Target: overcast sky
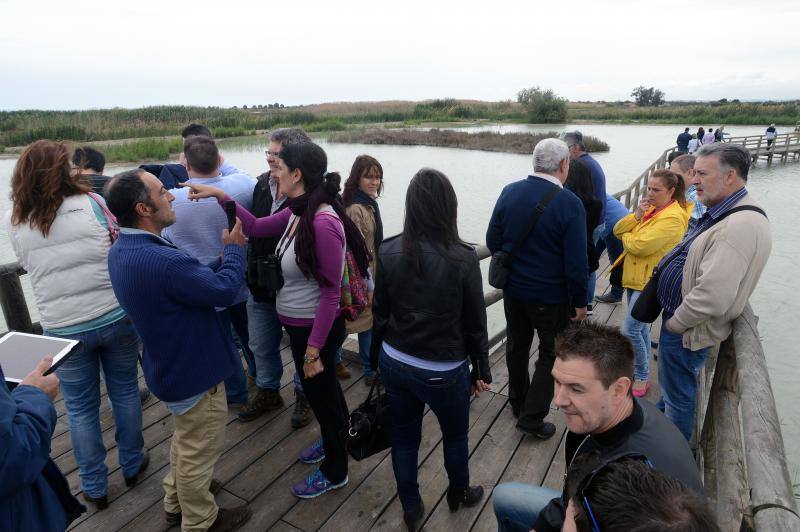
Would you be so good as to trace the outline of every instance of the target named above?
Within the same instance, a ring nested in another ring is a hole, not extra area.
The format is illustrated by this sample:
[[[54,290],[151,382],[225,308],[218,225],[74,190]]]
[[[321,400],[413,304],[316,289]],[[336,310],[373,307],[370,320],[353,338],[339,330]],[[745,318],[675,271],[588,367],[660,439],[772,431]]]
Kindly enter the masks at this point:
[[[279,102],[290,105],[336,101],[415,100],[444,97],[492,100],[513,99],[519,89],[538,84],[572,100],[624,100],[637,85],[656,86],[664,91],[668,99],[800,99],[800,0],[654,1],[603,0],[571,1],[494,0],[480,3],[446,0],[285,2],[232,0],[214,2],[162,0],[100,1],[0,0],[0,109],[74,109],[171,104],[237,106]]]

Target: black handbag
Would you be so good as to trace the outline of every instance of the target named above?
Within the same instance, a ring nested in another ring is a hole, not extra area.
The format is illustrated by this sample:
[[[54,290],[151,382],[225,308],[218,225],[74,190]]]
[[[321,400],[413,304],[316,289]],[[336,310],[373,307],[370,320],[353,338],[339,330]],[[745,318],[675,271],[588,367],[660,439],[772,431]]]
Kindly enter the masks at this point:
[[[348,421],[348,427],[342,432],[342,439],[347,451],[354,460],[359,461],[391,447],[391,417],[388,403],[384,394],[379,389],[379,380],[377,376],[365,401],[351,412]]]
[[[500,289],[504,289],[507,285],[510,274],[511,265],[519,247],[528,236],[534,228],[545,209],[550,202],[563,188],[553,185],[552,187],[543,198],[536,206],[528,224],[518,237],[514,244],[510,253],[500,250],[492,254],[490,262],[488,277],[488,281],[491,286]]]
[[[662,264],[660,264],[654,269],[651,277],[641,292],[631,311],[631,316],[638,321],[645,323],[651,323],[655,321],[662,312],[662,307],[657,296],[658,280],[662,271],[671,261],[682,253],[685,247],[689,245],[702,233],[731,214],[741,211],[753,211],[758,212],[766,217],[766,213],[758,207],[745,205],[733,208],[725,212],[708,224],[690,240],[686,240],[667,257]]]

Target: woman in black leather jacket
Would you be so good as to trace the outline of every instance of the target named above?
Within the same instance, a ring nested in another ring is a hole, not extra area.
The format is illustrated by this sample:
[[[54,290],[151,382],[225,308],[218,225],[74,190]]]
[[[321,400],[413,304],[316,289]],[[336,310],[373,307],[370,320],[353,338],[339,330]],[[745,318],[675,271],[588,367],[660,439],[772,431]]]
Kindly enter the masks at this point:
[[[404,519],[409,530],[417,530],[426,514],[417,484],[417,462],[424,408],[427,403],[438,419],[443,433],[444,461],[450,483],[446,499],[451,510],[476,504],[483,496],[482,486],[469,486],[468,453],[469,396],[488,390],[492,379],[488,363],[487,323],[479,261],[475,250],[459,238],[457,228],[457,199],[451,183],[442,172],[424,167],[414,176],[407,191],[403,234],[383,241],[378,257],[373,307],[374,318],[371,351],[371,367],[378,369],[389,400],[392,419],[392,457],[398,492],[404,511]]]

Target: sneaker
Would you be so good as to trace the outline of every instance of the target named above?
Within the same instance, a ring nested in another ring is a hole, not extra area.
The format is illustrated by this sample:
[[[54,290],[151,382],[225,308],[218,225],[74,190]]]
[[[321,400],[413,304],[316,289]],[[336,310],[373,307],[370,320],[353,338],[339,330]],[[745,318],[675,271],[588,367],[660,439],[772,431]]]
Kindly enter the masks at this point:
[[[591,304],[587,304],[586,309],[586,316],[590,316],[593,315],[593,305]]]
[[[323,439],[321,438],[302,451],[299,457],[299,461],[305,464],[315,464],[325,459],[325,453]]]
[[[529,435],[531,435],[539,439],[546,440],[553,436],[556,432],[555,425],[552,423],[541,421],[531,425],[523,424],[519,422],[515,425],[517,429]]]
[[[238,414],[238,419],[243,422],[248,422],[256,419],[264,413],[280,408],[284,406],[284,402],[278,390],[262,389],[258,388],[256,393],[243,409]]]
[[[343,380],[351,378],[351,371],[341,362],[337,362],[335,368],[335,372],[337,377]]]
[[[621,303],[622,299],[621,297],[616,297],[611,294],[611,291],[606,294],[602,295],[595,298],[596,301],[600,303],[611,304],[616,304]]]
[[[365,376],[363,383],[368,387],[372,387],[378,377],[374,374],[369,376]]]
[[[232,508],[219,508],[217,517],[207,532],[231,532],[237,530],[252,517],[252,511],[247,504]]]
[[[292,487],[293,494],[299,498],[307,499],[314,498],[325,493],[325,492],[345,486],[348,482],[347,476],[340,482],[336,484],[331,483],[319,469],[310,475],[304,480]]]
[[[145,387],[140,387],[139,390],[139,396],[141,405],[143,405],[147,403],[151,396],[151,393],[149,389]]]
[[[103,510],[107,508],[109,504],[107,494],[99,497],[92,497],[85,493],[83,495],[84,500],[94,505],[97,511]]]
[[[635,397],[640,398],[646,395],[651,387],[651,381],[643,381],[635,379],[633,384],[632,393]]]
[[[182,512],[171,513],[165,510],[165,520],[166,524],[170,527],[177,526],[181,525],[182,516]],[[220,480],[214,479],[213,478],[210,484],[209,490],[212,495],[216,495],[222,490],[223,486]]]
[[[310,405],[307,399],[295,390],[295,397],[296,401],[294,410],[291,419],[291,426],[295,429],[303,427],[311,422],[313,413]]]

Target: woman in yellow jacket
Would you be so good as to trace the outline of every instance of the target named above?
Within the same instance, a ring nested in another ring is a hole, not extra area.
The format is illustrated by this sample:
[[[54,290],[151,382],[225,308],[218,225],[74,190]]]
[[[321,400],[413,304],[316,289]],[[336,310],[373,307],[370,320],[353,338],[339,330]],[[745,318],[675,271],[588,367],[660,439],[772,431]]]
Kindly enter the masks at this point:
[[[614,235],[622,241],[624,251],[611,268],[623,267],[622,284],[627,293],[628,308],[622,331],[630,340],[634,347],[635,359],[633,396],[643,397],[650,388],[649,373],[649,361],[650,345],[649,324],[638,321],[631,316],[631,310],[662,257],[679,243],[686,232],[693,205],[685,201],[685,184],[680,176],[668,170],[656,170],[648,180],[646,197],[641,200],[635,212],[619,220],[614,228]]]

